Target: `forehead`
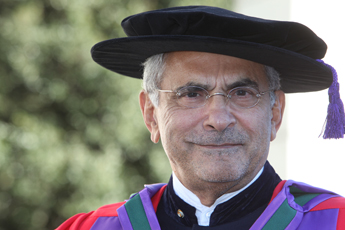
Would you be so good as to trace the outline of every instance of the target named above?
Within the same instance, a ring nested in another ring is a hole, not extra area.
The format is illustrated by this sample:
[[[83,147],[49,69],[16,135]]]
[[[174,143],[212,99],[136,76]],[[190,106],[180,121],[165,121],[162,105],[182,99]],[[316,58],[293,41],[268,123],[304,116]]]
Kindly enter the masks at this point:
[[[180,86],[192,82],[196,82],[216,87],[215,86],[220,82],[229,85],[237,81],[250,80],[255,82],[259,85],[268,85],[267,79],[264,67],[262,64],[230,56],[210,53],[184,51],[182,52],[174,52],[166,54],[165,58],[166,64],[161,86],[172,87]]]

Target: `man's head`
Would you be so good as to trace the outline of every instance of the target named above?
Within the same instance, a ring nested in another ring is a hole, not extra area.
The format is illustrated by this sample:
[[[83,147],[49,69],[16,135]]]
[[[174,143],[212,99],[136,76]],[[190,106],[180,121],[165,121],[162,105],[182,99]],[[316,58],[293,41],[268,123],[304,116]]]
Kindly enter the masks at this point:
[[[260,99],[258,104],[250,108],[239,108],[233,105],[230,99],[220,95],[216,95],[209,98],[204,106],[196,108],[188,108],[180,105],[176,93],[159,93],[159,105],[154,105],[151,101],[147,92],[143,91],[140,95],[140,102],[145,122],[151,133],[151,140],[157,143],[160,138],[167,154],[174,172],[185,185],[194,191],[200,184],[215,183],[239,183],[238,187],[249,182],[262,167],[266,160],[269,148],[269,142],[274,139],[281,122],[284,106],[284,93],[279,90],[273,90],[275,101],[271,103],[269,93],[263,94]],[[230,90],[238,86],[249,86],[260,92],[269,91],[270,85],[267,76],[267,68],[257,63],[229,56],[200,52],[175,52],[166,54],[164,58],[160,57],[156,58],[153,70],[148,70],[148,74],[161,74],[161,79],[156,81],[160,89],[173,91],[185,86],[203,86],[210,94],[221,93],[227,94]],[[151,93],[160,91],[149,86]],[[144,86],[148,85],[145,80]]]

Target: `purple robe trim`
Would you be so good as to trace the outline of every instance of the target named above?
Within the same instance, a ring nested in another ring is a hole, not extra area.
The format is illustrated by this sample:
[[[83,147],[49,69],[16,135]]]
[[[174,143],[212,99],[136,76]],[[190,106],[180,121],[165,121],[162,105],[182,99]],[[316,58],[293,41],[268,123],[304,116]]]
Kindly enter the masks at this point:
[[[163,183],[156,183],[158,184],[153,184],[145,185],[145,188],[147,188],[149,197],[152,198],[162,187],[163,186],[167,184]]]
[[[284,187],[278,194],[267,207],[261,215],[255,222],[250,229],[251,230],[253,230],[262,229],[269,220],[271,217],[277,210],[280,206],[285,200],[286,199]]]
[[[90,230],[108,229],[121,229],[121,224],[119,220],[120,219],[114,216],[110,216],[112,217],[99,217],[93,225],[91,229]]]
[[[150,226],[152,230],[161,230],[159,224],[157,217],[152,204],[151,199],[159,190],[164,184],[154,184],[150,185],[145,185],[145,188],[141,191],[139,193],[145,212],[146,215]],[[122,227],[122,229],[129,230],[133,230],[131,223],[124,205],[121,206],[121,207],[117,209],[118,215],[118,219],[119,217]]]
[[[286,230],[296,230],[297,228],[300,224],[303,218],[303,212],[300,212],[298,210],[295,216],[289,224],[285,229]]]
[[[324,201],[334,197],[338,197],[340,195],[334,194],[335,195],[329,194],[321,194],[319,195],[305,204],[303,207],[304,212],[308,211],[315,207],[317,205]]]
[[[121,207],[117,209],[118,217],[121,223],[122,227],[122,229],[129,230],[133,230],[133,228],[130,221],[126,210],[124,205],[121,206]]]
[[[291,186],[298,188],[308,193],[319,193],[334,194],[333,192],[323,189],[315,187],[313,187],[307,184],[300,182],[296,182],[292,180],[287,180],[284,186],[284,188]]]
[[[320,203],[330,198],[340,196],[338,195],[326,190],[310,186],[306,184],[289,180],[287,180],[282,189],[267,207],[265,210],[252,226],[250,230],[262,229],[272,216],[277,210],[284,201],[286,199],[287,199],[289,206],[296,210],[297,212],[295,216],[285,230],[308,229],[334,229],[332,228],[320,228],[319,226],[318,222],[322,222],[320,226],[323,226],[323,223],[328,218],[321,217],[316,219],[313,212],[307,212],[311,209]],[[308,202],[302,207],[294,202],[294,197],[289,191],[289,186],[292,186],[302,190],[308,193],[322,193]],[[332,217],[336,216],[334,212],[325,212],[331,210],[326,210],[322,212]],[[309,219],[314,218],[312,221],[315,228],[308,227],[310,223]],[[332,225],[336,226],[337,221],[335,217],[335,221],[332,222]],[[306,224],[305,228],[301,228],[304,222]],[[334,210],[338,212],[338,208]],[[305,219],[307,215],[309,218]],[[329,221],[326,221],[328,223],[324,223],[325,224],[329,223]]]
[[[148,188],[145,188],[145,189],[139,192],[140,197],[145,211],[146,216],[148,220],[150,226],[152,230],[161,230],[157,217],[155,212],[151,201],[151,196],[150,198]]]
[[[324,229],[331,230],[336,230],[337,224],[337,219],[339,210],[337,209],[326,209],[328,210],[323,210],[315,212],[310,212],[305,214],[303,218],[303,220],[300,225],[297,229],[300,230],[326,230]]]

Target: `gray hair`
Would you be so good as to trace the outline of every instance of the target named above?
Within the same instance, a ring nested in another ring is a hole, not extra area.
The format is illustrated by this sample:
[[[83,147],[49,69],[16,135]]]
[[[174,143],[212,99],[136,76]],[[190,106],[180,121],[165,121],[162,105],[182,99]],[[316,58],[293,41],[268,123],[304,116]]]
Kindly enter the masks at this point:
[[[143,77],[143,83],[142,87],[148,94],[150,99],[154,106],[158,107],[159,101],[159,92],[160,86],[162,79],[163,74],[165,70],[165,56],[162,52],[162,54],[158,54],[150,57],[143,63],[144,70]],[[271,107],[275,103],[276,97],[274,91],[281,88],[279,74],[273,67],[264,66],[268,81],[269,85],[270,93],[270,97]]]
[[[157,107],[159,102],[159,93],[158,89],[160,89],[160,85],[162,80],[162,76],[165,70],[165,57],[164,53],[162,53],[149,57],[143,64],[144,69],[143,76],[143,86],[142,84],[143,90],[147,92],[151,101],[155,107]]]
[[[271,107],[274,105],[276,98],[275,92],[274,91],[278,90],[281,88],[280,81],[279,73],[272,67],[268,66],[264,66],[265,70],[269,85],[270,93],[270,101]]]

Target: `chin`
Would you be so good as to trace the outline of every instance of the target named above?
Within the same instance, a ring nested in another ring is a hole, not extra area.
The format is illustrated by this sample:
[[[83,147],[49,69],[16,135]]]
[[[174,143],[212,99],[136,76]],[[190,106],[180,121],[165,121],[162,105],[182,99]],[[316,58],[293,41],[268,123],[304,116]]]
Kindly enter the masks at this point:
[[[230,169],[224,170],[204,170],[201,172],[199,172],[199,177],[203,179],[202,180],[209,182],[218,183],[222,183],[233,182],[241,180],[246,174],[246,170],[242,168],[243,169],[233,170],[228,170]]]

